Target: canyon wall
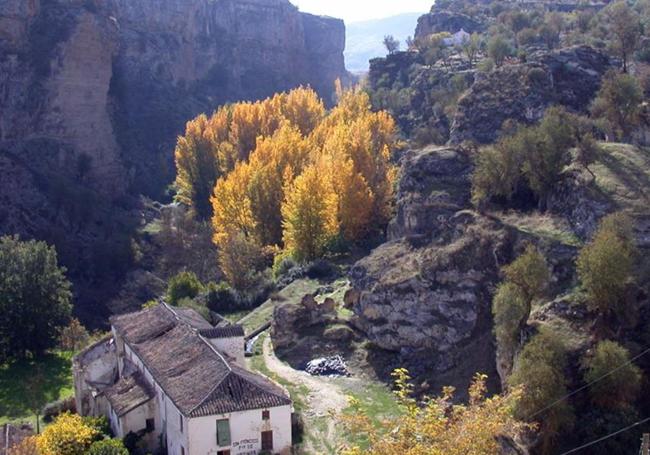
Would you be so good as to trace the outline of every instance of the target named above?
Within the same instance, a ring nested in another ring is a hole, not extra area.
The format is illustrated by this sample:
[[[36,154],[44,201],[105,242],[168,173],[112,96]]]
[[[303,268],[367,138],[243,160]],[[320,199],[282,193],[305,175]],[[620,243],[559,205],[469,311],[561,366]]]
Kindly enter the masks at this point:
[[[185,122],[201,112],[209,112],[229,101],[258,99],[300,85],[310,85],[331,104],[337,77],[347,84],[349,77],[344,65],[345,30],[343,21],[300,13],[288,0],[0,0],[0,193],[0,234],[15,234],[43,239],[56,245],[73,278],[107,287],[106,273],[119,276],[129,250],[128,232],[132,228],[138,193],[160,199],[174,176],[173,150],[177,135],[183,133]],[[74,286],[81,293],[84,286]]]

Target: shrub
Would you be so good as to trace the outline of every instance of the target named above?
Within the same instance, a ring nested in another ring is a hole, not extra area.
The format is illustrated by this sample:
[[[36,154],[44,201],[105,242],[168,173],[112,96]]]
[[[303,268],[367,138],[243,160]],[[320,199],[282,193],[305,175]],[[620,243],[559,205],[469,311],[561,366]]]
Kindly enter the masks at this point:
[[[122,441],[118,439],[104,439],[93,443],[87,453],[87,455],[129,455],[129,452]]]
[[[538,412],[565,396],[567,392],[564,370],[566,363],[566,351],[563,344],[553,332],[542,331],[531,339],[525,346],[516,362],[514,370],[507,382],[513,387],[524,387],[524,393],[515,410],[515,414],[518,419],[526,421],[535,421],[539,423],[542,440],[542,453],[547,454],[553,453],[552,449],[556,439],[559,434],[570,430],[574,421],[573,409],[566,400],[560,401],[542,412]]]
[[[188,298],[193,299],[201,292],[203,287],[197,276],[192,272],[184,271],[171,278],[168,284],[166,296],[167,302],[172,305],[177,305],[180,300],[184,298]]]
[[[222,282],[218,284],[212,282],[209,283],[206,295],[206,300],[207,306],[211,311],[218,312],[231,311],[237,308],[240,303],[236,292],[226,283]]]
[[[61,350],[75,352],[81,349],[88,344],[90,337],[88,332],[78,319],[74,318],[70,321],[69,325],[61,329],[59,337],[59,346]]]
[[[69,412],[73,413],[76,412],[76,405],[74,397],[69,397],[64,399],[49,403],[45,405],[42,411],[43,421],[47,423],[51,422],[57,417],[61,414],[65,412]]]
[[[527,306],[522,293],[518,286],[510,283],[503,283],[498,288],[493,300],[493,304],[492,308],[494,319],[495,334],[499,348],[512,353],[519,343],[519,335],[521,327],[523,321],[527,320],[528,316],[526,309]]]
[[[584,362],[587,369],[583,380],[588,383],[598,380],[589,390],[592,402],[603,409],[618,410],[629,408],[636,398],[640,390],[642,375],[640,368],[629,362],[630,358],[629,353],[624,347],[613,341],[602,341],[596,346],[595,351],[591,357],[587,357]],[[605,377],[604,376],[618,367],[622,367]]]
[[[282,276],[288,273],[293,269],[298,266],[297,262],[290,256],[286,254],[278,254],[274,259],[273,269],[273,273],[275,280]]]
[[[529,306],[534,299],[542,297],[550,281],[550,275],[546,261],[544,257],[534,245],[528,245],[524,253],[509,265],[502,268],[508,282],[514,284],[521,290],[522,296],[526,301]]]
[[[81,416],[68,413],[62,414],[38,436],[37,443],[38,448],[41,455],[84,455],[93,442],[94,442],[100,433],[94,428],[88,425]]]
[[[527,77],[528,83],[532,85],[542,85],[549,82],[549,76],[547,72],[540,68],[533,68],[528,71]]]
[[[631,222],[627,215],[617,213],[605,217],[601,222],[597,231],[590,242],[580,251],[577,261],[577,268],[579,279],[588,297],[588,306],[606,316],[613,316],[623,317],[629,314],[625,299],[626,290],[632,278],[633,260],[635,249],[632,239]]]

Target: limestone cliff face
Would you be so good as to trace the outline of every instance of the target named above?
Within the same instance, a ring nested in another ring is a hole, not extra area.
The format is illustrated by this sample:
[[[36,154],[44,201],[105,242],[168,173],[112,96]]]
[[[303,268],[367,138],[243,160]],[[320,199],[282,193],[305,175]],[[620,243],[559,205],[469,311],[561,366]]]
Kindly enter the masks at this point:
[[[389,227],[389,240],[355,265],[350,272],[351,284],[357,292],[353,308],[356,315],[355,324],[378,347],[395,353],[397,365],[406,366],[416,376],[436,377],[436,385],[453,384],[463,391],[467,383],[462,383],[476,371],[488,372],[494,379],[494,351],[491,330],[490,302],[492,289],[498,279],[498,267],[509,259],[511,243],[510,233],[497,222],[471,211],[469,188],[472,168],[470,157],[451,148],[430,147],[423,150],[409,152],[403,162],[398,190],[396,215]]]
[[[348,82],[344,64],[345,29],[342,21],[303,14],[287,0],[0,0],[0,232],[42,238],[56,244],[72,274],[81,273],[89,281],[100,279],[88,270],[118,249],[111,243],[130,228],[128,212],[133,206],[131,195],[142,193],[159,197],[173,177],[173,147],[187,120],[202,112],[210,112],[225,102],[260,98],[300,85],[312,85],[327,102],[331,101],[336,77]],[[120,264],[107,259],[101,268],[109,270]],[[105,248],[96,246],[101,241],[109,242]]]

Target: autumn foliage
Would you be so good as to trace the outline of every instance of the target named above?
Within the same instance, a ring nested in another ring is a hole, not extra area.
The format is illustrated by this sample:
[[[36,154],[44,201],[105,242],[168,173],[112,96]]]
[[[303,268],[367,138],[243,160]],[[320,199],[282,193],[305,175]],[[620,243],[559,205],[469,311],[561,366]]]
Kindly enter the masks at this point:
[[[386,112],[372,112],[368,96],[360,91],[339,91],[339,104],[329,112],[313,90],[301,88],[256,103],[240,103],[221,108],[210,117],[202,115],[187,124],[186,136],[179,138],[176,150],[177,178],[177,200],[191,207],[200,218],[212,217],[215,243],[220,247],[222,270],[233,278],[242,274],[228,270],[228,266],[239,262],[232,244],[246,244],[247,250],[260,258],[269,251],[283,251],[299,260],[310,260],[320,256],[330,241],[341,238],[354,243],[387,222],[390,212],[395,171],[390,159],[396,144],[394,120]]]
[[[373,425],[370,419],[358,409],[358,403],[352,402],[354,413],[344,417],[344,423],[354,436],[364,438],[369,448],[352,447],[342,451],[346,455],[400,455],[404,454],[419,455],[491,455],[499,452],[500,448],[499,438],[513,438],[526,427],[514,419],[513,414],[514,408],[520,397],[520,391],[515,389],[508,395],[498,395],[487,399],[486,379],[485,375],[476,375],[469,389],[470,402],[466,405],[453,405],[453,388],[446,388],[441,396],[436,398],[427,399],[421,407],[413,397],[407,370],[399,369],[394,373],[397,398],[401,413],[399,420],[386,422],[383,431],[379,431]]]

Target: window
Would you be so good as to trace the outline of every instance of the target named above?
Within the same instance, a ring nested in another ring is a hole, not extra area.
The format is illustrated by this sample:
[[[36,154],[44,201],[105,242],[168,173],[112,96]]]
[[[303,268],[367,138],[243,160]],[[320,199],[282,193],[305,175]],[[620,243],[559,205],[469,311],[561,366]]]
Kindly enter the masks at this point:
[[[183,447],[181,445],[181,455],[185,455],[185,451]]]
[[[265,420],[270,420],[270,411],[268,410],[263,410],[262,413],[262,419]]]
[[[182,434],[183,430],[183,416],[181,415],[179,415],[179,421],[180,431]]]
[[[230,446],[231,444],[231,439],[229,421],[227,418],[222,420],[217,420],[217,445],[221,447]]]
[[[153,432],[155,429],[155,421],[152,417],[152,419],[146,419],[146,432]]]
[[[264,451],[272,451],[273,449],[273,432],[271,431],[263,431],[261,434],[262,445],[261,449]]]
[[[222,450],[217,452],[217,455],[231,455],[231,454],[230,450]]]

